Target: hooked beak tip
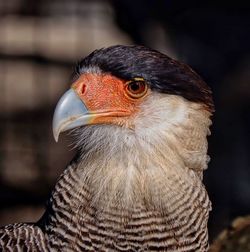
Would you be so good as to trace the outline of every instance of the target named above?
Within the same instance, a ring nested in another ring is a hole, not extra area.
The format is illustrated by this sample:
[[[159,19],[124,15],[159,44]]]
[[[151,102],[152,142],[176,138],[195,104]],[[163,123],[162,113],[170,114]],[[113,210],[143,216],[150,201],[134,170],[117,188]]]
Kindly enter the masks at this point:
[[[58,127],[57,123],[58,124],[59,123],[55,120],[55,116],[54,115],[53,122],[53,128],[52,126],[53,130],[53,135],[55,142],[58,142],[59,136],[61,131],[60,130]]]
[[[70,89],[62,96],[56,106],[53,118],[53,135],[56,142],[58,142],[58,140],[60,133],[73,128],[83,125],[87,122],[88,116],[88,111],[84,103],[82,102],[73,89]],[[84,121],[82,118],[83,116],[85,119]]]
[[[57,144],[59,138],[59,134],[55,133],[53,133],[54,139]]]

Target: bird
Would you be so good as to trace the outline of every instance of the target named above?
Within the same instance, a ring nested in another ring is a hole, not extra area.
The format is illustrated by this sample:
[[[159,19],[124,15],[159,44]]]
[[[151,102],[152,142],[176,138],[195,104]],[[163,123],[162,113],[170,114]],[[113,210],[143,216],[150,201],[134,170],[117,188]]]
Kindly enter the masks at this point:
[[[70,87],[57,103],[53,118],[53,132],[56,142],[61,133],[67,131],[72,135],[72,141],[77,153],[58,180],[46,205],[45,214],[35,223],[20,223],[7,225],[0,229],[0,248],[4,251],[129,251],[206,252],[209,248],[207,224],[211,207],[211,203],[203,181],[203,172],[207,167],[209,162],[207,137],[210,133],[214,108],[211,89],[199,75],[187,65],[156,50],[139,45],[116,45],[95,50],[76,64]]]

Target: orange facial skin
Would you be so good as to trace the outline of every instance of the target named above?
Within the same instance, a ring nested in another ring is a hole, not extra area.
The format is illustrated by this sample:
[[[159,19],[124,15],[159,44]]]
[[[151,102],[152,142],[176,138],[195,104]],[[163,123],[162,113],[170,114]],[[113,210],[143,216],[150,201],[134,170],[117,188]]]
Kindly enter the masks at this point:
[[[85,73],[80,76],[72,85],[72,87],[87,107],[91,114],[93,114],[92,124],[108,123],[117,124],[121,125],[128,124],[128,120],[123,117],[132,117],[138,110],[140,105],[143,100],[148,94],[149,90],[140,98],[132,98],[128,95],[126,87],[127,82],[109,74],[103,74]]]

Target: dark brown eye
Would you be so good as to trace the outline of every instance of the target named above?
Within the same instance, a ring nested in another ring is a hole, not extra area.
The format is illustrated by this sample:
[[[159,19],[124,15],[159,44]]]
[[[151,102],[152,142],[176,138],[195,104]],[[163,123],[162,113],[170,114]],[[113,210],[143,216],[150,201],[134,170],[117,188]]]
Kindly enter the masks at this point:
[[[128,95],[133,98],[140,98],[146,94],[147,92],[147,86],[145,82],[146,81],[140,80],[134,80],[129,82],[128,82],[126,86],[126,90]]]

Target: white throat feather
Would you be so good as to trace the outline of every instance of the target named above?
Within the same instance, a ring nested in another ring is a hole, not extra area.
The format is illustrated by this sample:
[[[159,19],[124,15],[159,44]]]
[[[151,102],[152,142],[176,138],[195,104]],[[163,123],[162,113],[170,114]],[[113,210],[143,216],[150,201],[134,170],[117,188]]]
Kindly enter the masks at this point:
[[[76,145],[81,152],[81,160],[77,169],[82,185],[89,185],[92,205],[102,209],[113,207],[131,208],[136,201],[149,207],[171,211],[171,201],[182,194],[191,193],[198,187],[203,187],[202,180],[203,170],[207,168],[208,159],[207,152],[207,137],[211,123],[210,114],[203,105],[188,101],[178,96],[155,93],[151,95],[142,106],[140,111],[133,119],[133,129],[112,125],[99,125],[87,126],[74,131],[77,140]],[[78,185],[80,191],[82,186]]]

